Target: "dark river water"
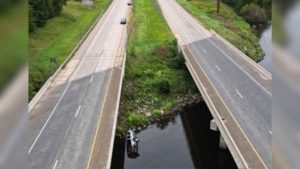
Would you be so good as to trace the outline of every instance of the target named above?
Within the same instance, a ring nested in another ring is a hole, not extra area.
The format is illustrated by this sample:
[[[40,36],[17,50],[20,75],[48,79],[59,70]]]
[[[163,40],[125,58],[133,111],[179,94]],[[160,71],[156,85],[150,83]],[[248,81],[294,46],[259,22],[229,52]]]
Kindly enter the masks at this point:
[[[225,150],[219,148],[219,132],[213,131],[209,129],[210,121],[212,118],[209,111],[204,103],[190,107],[178,115],[166,118],[162,123],[152,125],[136,134],[140,141],[139,144],[139,156],[135,158],[129,158],[126,151],[124,139],[117,138],[116,137],[111,169],[233,169],[237,168],[235,163],[229,151]]]

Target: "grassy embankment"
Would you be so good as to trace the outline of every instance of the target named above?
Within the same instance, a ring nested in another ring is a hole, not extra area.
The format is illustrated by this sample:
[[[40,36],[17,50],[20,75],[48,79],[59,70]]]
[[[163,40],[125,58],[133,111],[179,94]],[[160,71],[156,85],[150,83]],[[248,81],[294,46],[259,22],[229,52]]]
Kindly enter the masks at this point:
[[[201,22],[206,28],[211,29],[215,31],[238,48],[247,55],[254,60],[257,61],[261,60],[263,57],[263,52],[259,44],[259,41],[255,34],[253,33],[249,24],[241,17],[236,14],[233,9],[224,4],[221,5],[220,14],[216,13],[216,2],[209,0],[188,0],[190,1],[184,0],[176,0]]]
[[[29,93],[31,99],[53,73],[53,67],[50,63],[50,57],[53,56],[56,58],[57,62],[54,66],[55,69],[60,66],[74,48],[97,18],[101,12],[105,10],[108,6],[110,4],[110,0],[95,0],[95,8],[89,8],[82,5],[81,1],[67,1],[67,5],[63,9],[62,13],[59,16],[49,20],[45,26],[46,27],[39,28],[34,32],[29,35],[29,68],[30,72],[29,76]]]
[[[128,43],[127,63],[126,64],[125,79],[123,84],[120,109],[120,113],[117,130],[118,135],[122,133],[128,128],[133,127],[142,126],[155,117],[161,116],[163,112],[167,112],[181,104],[187,100],[191,100],[195,98],[198,92],[194,83],[185,66],[183,57],[177,51],[177,44],[174,36],[160,13],[157,3],[153,0],[133,0],[133,15],[131,19],[131,23],[133,27]]]

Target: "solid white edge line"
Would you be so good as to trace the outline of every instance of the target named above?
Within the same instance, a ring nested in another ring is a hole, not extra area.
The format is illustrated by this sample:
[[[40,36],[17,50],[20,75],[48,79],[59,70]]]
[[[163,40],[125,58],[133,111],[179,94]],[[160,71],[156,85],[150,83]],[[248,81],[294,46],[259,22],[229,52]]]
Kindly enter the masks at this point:
[[[236,151],[238,156],[240,157],[241,163],[243,163],[244,166],[246,166],[246,168],[249,168],[247,163],[244,158],[237,146],[234,140],[231,136],[230,134],[226,135],[228,136]],[[199,83],[198,83],[203,90],[202,90],[205,94],[207,99],[208,99],[210,103],[212,103],[211,98],[209,96],[207,93],[207,92],[203,86],[203,85],[198,77],[195,75],[196,80],[197,79]],[[216,112],[216,113],[215,113],[219,120],[220,118],[221,119],[220,115],[217,112],[218,112],[216,108],[213,104],[211,104],[212,109]],[[220,123],[223,128],[224,128],[225,132],[230,133],[227,129],[224,123],[223,124],[221,120],[220,121]],[[192,70],[193,73],[191,73],[192,77],[194,72],[194,75],[195,73],[196,74],[193,67],[191,66],[190,66]],[[187,58],[189,65],[190,63],[190,62],[188,58]],[[227,108],[229,112],[231,111]],[[209,82],[211,83],[210,80]],[[201,93],[201,88],[200,91]],[[221,99],[223,102],[222,98]],[[241,130],[243,133],[242,129]],[[250,141],[249,143],[251,144]],[[219,97],[221,97],[220,95]]]
[[[243,97],[240,92],[236,89],[235,88],[236,93],[243,99]]]
[[[238,127],[240,128],[242,132],[245,136],[247,140],[255,152],[258,156],[259,158],[262,162],[265,167],[266,168],[267,168],[264,162],[258,153],[255,149],[254,147],[251,143],[248,137],[247,136],[238,124],[236,119],[234,118],[232,114],[231,115],[236,123],[237,123]],[[169,22],[168,19],[170,19],[164,10],[162,10],[168,22]],[[161,8],[165,8],[162,5],[160,0],[158,1],[159,3]],[[170,27],[174,29],[175,29],[173,25],[170,24]],[[242,158],[242,160],[247,167],[247,164]],[[233,144],[236,148],[235,142],[233,142]],[[237,149],[238,153],[239,154],[240,154],[239,149]],[[228,135],[231,139],[232,139],[230,135]],[[174,30],[175,32],[177,31],[175,30]],[[197,77],[196,77],[197,79],[199,78]],[[204,92],[206,92],[205,89]],[[209,96],[208,99],[210,99]],[[212,106],[213,108],[215,107],[213,106]],[[225,130],[227,129],[225,128],[224,128]],[[222,101],[224,102],[223,99]],[[217,115],[218,117],[218,114]]]
[[[204,31],[196,28],[197,31],[205,36],[212,45],[213,45],[222,53],[234,64],[243,72],[256,83],[260,87],[271,96],[273,95],[261,84],[248,73],[237,63],[229,56],[228,56],[226,52],[225,52],[220,48],[210,39],[209,38],[207,34],[203,32]],[[184,18],[191,21],[197,25],[198,28],[199,24],[195,18],[191,17],[191,15],[187,13],[186,13],[182,15]],[[180,8],[180,7],[182,8],[181,6],[177,6]],[[186,12],[184,8],[183,10]],[[179,5],[178,3],[177,5]],[[187,14],[189,15],[186,15]]]
[[[260,87],[271,96],[273,95],[261,84],[248,73],[237,63],[220,48],[211,40],[208,38],[207,38],[210,43],[211,41],[212,46],[213,45],[222,53],[234,64],[243,72],[251,79]]]
[[[75,119],[77,117],[81,108],[81,105],[80,105],[77,110],[75,115]]]
[[[56,104],[50,115],[42,128],[39,133],[35,140],[31,146],[28,152],[29,155],[32,150],[38,139],[48,123],[55,111],[61,101],[69,87],[71,83],[70,81],[64,91],[59,100]]]
[[[54,165],[53,169],[56,169],[58,162],[58,161],[57,159]]]

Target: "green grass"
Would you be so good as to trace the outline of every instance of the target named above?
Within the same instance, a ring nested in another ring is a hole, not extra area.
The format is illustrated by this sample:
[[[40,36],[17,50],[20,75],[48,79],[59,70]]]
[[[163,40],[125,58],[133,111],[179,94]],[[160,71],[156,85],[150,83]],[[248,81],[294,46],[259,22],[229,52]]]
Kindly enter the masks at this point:
[[[49,59],[52,55],[56,58],[57,62],[54,68],[56,68],[63,63],[63,62],[78,43],[94,22],[101,12],[105,10],[108,6],[110,4],[110,0],[95,0],[95,8],[89,8],[82,5],[81,1],[68,1],[68,5],[63,8],[63,11],[60,16],[50,19],[44,27],[38,29],[34,32],[29,35],[29,73],[29,94],[31,99],[40,88],[53,73],[53,67],[51,67]]]
[[[126,62],[125,79],[122,91],[120,111],[121,115],[118,122],[119,126],[117,131],[125,131],[119,128],[138,126],[148,122],[149,121],[144,119],[146,113],[152,113],[151,117],[160,115],[161,110],[167,111],[172,109],[177,106],[181,98],[185,97],[192,94],[197,93],[197,89],[185,66],[183,57],[178,53],[177,48],[176,40],[162,16],[155,0],[133,0],[133,15],[130,22],[134,25],[128,43],[127,64]]]
[[[221,5],[220,14],[216,13],[216,2],[209,0],[176,0],[193,15],[202,23],[203,23],[206,28],[211,29],[215,31],[238,48],[247,55],[254,60],[257,61],[261,60],[263,57],[263,52],[259,44],[259,41],[255,34],[253,33],[249,24],[241,17],[236,14],[233,9],[224,4]]]

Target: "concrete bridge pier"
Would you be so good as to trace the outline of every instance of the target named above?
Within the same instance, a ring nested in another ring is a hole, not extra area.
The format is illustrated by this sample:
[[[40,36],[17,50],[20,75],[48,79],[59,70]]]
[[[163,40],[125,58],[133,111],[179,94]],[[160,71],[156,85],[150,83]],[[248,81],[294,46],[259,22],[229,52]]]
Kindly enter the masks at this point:
[[[220,149],[224,149],[224,150],[228,148],[226,143],[221,133],[220,132],[219,143],[219,147]],[[210,122],[210,129],[214,131],[219,131],[218,128],[218,127],[215,120],[213,118]]]

